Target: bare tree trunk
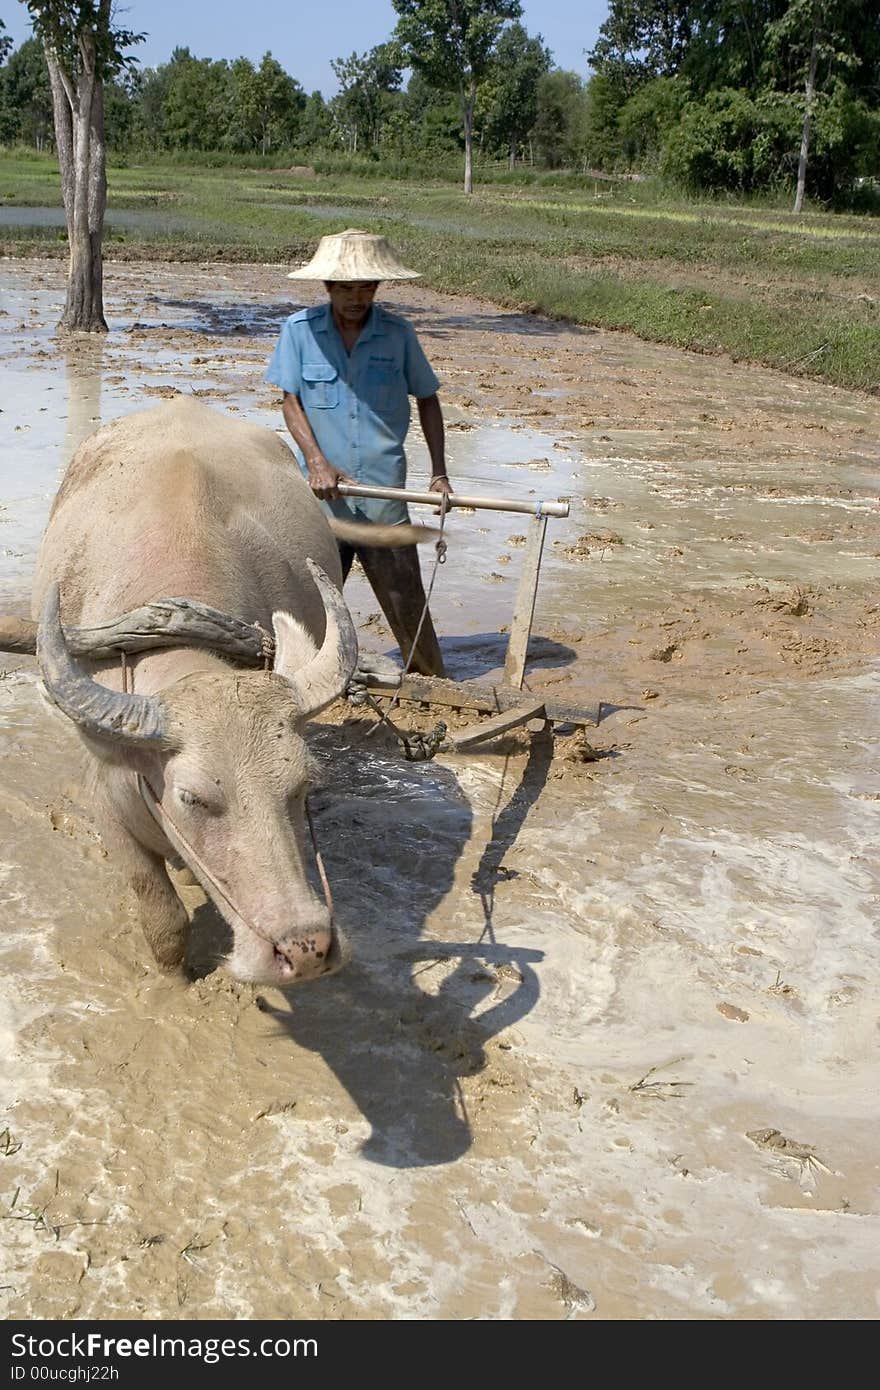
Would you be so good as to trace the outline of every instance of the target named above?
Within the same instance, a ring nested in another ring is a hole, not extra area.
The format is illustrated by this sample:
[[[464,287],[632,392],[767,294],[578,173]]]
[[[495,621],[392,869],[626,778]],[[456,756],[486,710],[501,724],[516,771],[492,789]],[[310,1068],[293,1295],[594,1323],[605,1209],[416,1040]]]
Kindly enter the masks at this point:
[[[94,45],[86,38],[82,43],[83,70],[76,84],[63,70],[54,50],[47,45],[46,56],[53,96],[53,110],[70,255],[66,301],[59,328],[72,331],[107,332],[103,309],[102,242],[104,213],[106,204],[106,154],[104,142],[103,88],[96,74]]]
[[[803,209],[811,129],[811,122],[815,93],[815,82],[818,54],[818,26],[814,24],[810,57],[805,93],[805,107],[798,167],[796,195],[793,210],[798,215]]]
[[[462,91],[462,107],[465,150],[464,194],[469,195],[473,193],[473,127],[476,96],[476,84],[472,79],[468,88]]]
[[[514,170],[516,161],[517,141],[512,138],[509,144],[509,152],[508,167],[510,171]]]

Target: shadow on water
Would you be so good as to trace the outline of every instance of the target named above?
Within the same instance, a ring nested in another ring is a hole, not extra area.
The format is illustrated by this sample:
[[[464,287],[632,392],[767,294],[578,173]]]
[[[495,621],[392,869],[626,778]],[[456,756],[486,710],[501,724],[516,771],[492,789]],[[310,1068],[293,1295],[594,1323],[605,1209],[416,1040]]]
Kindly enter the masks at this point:
[[[578,325],[566,320],[554,320],[544,317],[538,312],[507,312],[487,306],[486,310],[467,313],[442,313],[432,306],[422,307],[396,301],[391,307],[402,314],[417,330],[436,338],[452,337],[461,332],[487,332],[502,334],[508,333],[538,338],[557,337],[561,335],[596,336],[597,329]]]
[[[500,864],[546,780],[552,741],[536,739],[521,783],[494,822],[493,837],[474,876],[474,940],[462,942],[422,940],[426,921],[454,885],[455,867],[472,834],[472,811],[452,771],[433,764],[397,763],[392,756],[352,748],[344,732],[326,727],[316,730],[314,749],[334,781],[313,797],[313,812],[340,922],[352,945],[352,960],[337,976],[288,992],[281,1007],[262,999],[259,1006],[276,1027],[276,1038],[320,1054],[372,1128],[360,1151],[368,1160],[390,1167],[405,1168],[450,1163],[468,1151],[473,1135],[460,1080],[487,1067],[486,1042],[532,1010],[540,993],[534,966],[544,957],[540,950],[504,946],[496,940],[492,920],[493,885],[504,872]],[[193,926],[204,961],[209,937],[215,953],[229,944],[215,913],[208,909]]]
[[[295,302],[230,302],[220,303],[197,300],[181,300],[152,294],[144,301],[160,309],[183,310],[187,317],[170,323],[138,323],[132,326],[141,331],[152,329],[191,331],[218,336],[232,335],[271,336],[278,333],[286,318],[306,306]],[[385,303],[387,307],[407,319],[416,329],[437,338],[451,337],[461,332],[485,331],[495,333],[512,333],[544,338],[575,334],[585,336],[595,334],[596,330],[576,325],[566,321],[555,321],[530,313],[505,312],[488,306],[484,312],[477,310],[466,314],[441,312],[436,306],[419,306],[396,299]],[[378,302],[383,302],[380,289]]]
[[[268,336],[277,334],[286,319],[304,306],[290,302],[262,303],[222,303],[194,300],[180,300],[151,295],[146,298],[145,303],[164,308],[184,311],[188,317],[169,323],[137,323],[132,326],[141,331],[152,329],[167,331],[181,330],[215,336],[237,335]]]
[[[508,638],[505,634],[486,632],[440,638],[440,644],[447,669],[456,680],[477,678],[490,672],[497,672],[503,667],[507,652]],[[527,654],[527,670],[542,669],[553,669],[566,666],[576,660],[577,654],[571,646],[534,634],[529,640]],[[392,648],[391,653],[402,662],[401,654],[398,648]]]

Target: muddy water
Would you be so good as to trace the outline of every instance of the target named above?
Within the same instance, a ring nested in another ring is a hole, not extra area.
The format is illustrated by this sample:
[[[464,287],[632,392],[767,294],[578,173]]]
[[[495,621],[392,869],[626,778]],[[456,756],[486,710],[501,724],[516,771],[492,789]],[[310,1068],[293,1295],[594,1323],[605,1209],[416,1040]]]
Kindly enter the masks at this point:
[[[519,739],[475,755],[407,765],[369,723],[338,709],[314,733],[327,776],[316,814],[338,906],[355,945],[354,964],[334,979],[290,995],[235,986],[214,968],[223,928],[192,889],[194,984],[157,979],[78,789],[76,739],[41,708],[29,663],[9,658],[0,686],[0,877],[5,1126],[3,1285],[11,1317],[617,1318],[875,1318],[879,1183],[875,1129],[877,972],[877,477],[880,406],[873,400],[609,335],[579,332],[406,288],[392,297],[416,322],[444,384],[452,471],[461,490],[572,499],[570,520],[550,523],[527,683],[602,712],[593,761],[575,737]],[[35,546],[64,459],[89,427],[183,385],[275,427],[278,406],[259,378],[285,304],[277,267],[108,268],[111,333],[105,345],[60,348],[50,332],[62,292],[57,268],[2,264],[0,602],[24,612]],[[528,519],[455,513],[433,608],[452,671],[463,677],[498,670]],[[355,578],[347,589],[367,646],[392,650],[371,593]],[[413,439],[413,481],[426,469],[423,445]]]

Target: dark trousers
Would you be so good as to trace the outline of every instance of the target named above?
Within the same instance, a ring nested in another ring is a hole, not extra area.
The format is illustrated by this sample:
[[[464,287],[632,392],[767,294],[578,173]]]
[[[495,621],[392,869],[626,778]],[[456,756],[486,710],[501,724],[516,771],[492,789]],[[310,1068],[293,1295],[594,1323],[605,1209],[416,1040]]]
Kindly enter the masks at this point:
[[[408,660],[426,600],[421,574],[417,546],[387,548],[353,545],[339,540],[338,544],[344,580],[349,574],[353,561],[357,557],[398,643],[404,662]],[[445,676],[445,672],[437,638],[430,614],[426,613],[409,669],[423,675]]]

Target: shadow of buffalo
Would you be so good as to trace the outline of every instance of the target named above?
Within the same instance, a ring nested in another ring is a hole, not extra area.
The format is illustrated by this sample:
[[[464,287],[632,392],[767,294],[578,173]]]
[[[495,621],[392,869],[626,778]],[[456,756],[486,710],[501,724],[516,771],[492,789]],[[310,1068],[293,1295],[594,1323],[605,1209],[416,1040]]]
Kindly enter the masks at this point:
[[[531,757],[520,787],[514,789],[472,886],[474,938],[471,942],[422,940],[426,921],[454,885],[456,865],[472,834],[472,813],[453,772],[433,763],[414,764],[370,745],[353,746],[351,731],[321,725],[315,729],[311,744],[328,777],[311,801],[318,842],[332,887],[337,919],[350,941],[353,959],[336,976],[283,993],[280,1007],[260,997],[257,1005],[277,1024],[278,1036],[321,1055],[372,1127],[361,1153],[375,1163],[402,1168],[449,1163],[465,1154],[473,1139],[460,1080],[484,1070],[486,1041],[533,1009],[540,992],[534,967],[544,953],[496,943],[487,904],[487,882],[540,791],[549,760]],[[212,908],[197,912],[193,927],[195,973],[206,973],[229,946],[227,930]],[[441,982],[428,994],[421,984],[432,976]],[[513,993],[502,993],[501,980],[517,980]]]

